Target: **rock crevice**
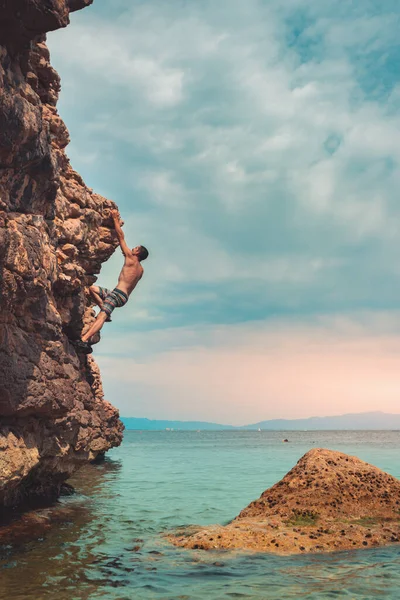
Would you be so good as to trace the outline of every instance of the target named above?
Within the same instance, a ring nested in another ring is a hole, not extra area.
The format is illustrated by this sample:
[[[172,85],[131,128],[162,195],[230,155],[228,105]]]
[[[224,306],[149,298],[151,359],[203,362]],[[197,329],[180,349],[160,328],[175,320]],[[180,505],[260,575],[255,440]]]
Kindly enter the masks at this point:
[[[0,505],[11,506],[37,496],[56,496],[62,483],[78,466],[121,442],[123,429],[117,410],[104,400],[99,371],[93,359],[78,356],[70,343],[94,317],[84,289],[96,280],[102,264],[113,252],[117,243],[109,212],[115,205],[87,187],[78,173],[73,170],[65,153],[69,138],[68,130],[58,114],[56,106],[60,89],[60,78],[51,65],[44,33],[68,25],[70,12],[91,4],[92,0],[7,0],[0,3],[0,425]]]

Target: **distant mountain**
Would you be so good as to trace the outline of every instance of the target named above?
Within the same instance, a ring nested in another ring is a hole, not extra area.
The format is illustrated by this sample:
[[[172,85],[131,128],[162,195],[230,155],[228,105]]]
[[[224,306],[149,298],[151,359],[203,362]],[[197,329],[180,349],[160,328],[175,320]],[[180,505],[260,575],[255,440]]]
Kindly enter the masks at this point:
[[[284,431],[295,430],[400,430],[400,414],[389,414],[378,411],[376,412],[354,413],[336,416],[302,418],[304,419],[279,419],[263,421],[253,424],[238,427],[207,422],[185,421],[151,420],[144,418],[122,417],[122,420],[128,430],[164,430],[168,428],[176,430],[265,430],[280,430]]]
[[[335,416],[321,417],[315,417],[289,420],[281,419],[264,421],[242,427],[239,429],[252,430],[258,429],[281,430],[395,430],[400,429],[400,414],[389,414],[378,411],[377,412],[353,413]]]
[[[168,428],[170,429],[183,430],[232,430],[237,428],[231,426],[205,422],[187,421],[150,420],[145,418],[121,417],[126,429],[135,430],[164,430]]]

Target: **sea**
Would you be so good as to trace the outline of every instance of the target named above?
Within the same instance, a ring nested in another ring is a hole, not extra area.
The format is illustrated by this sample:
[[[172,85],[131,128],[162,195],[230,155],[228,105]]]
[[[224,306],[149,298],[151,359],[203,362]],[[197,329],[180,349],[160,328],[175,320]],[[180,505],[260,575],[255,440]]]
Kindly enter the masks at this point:
[[[0,600],[101,600],[226,600],[347,599],[371,599],[400,600],[400,545],[320,555],[277,556],[266,553],[188,550],[174,548],[165,538],[166,533],[181,527],[229,522],[251,501],[284,476],[309,449],[321,447],[345,452],[358,457],[400,478],[400,431],[191,431],[126,431],[123,444],[110,452],[103,463],[82,468],[70,482],[76,493],[62,498],[53,506],[36,510],[38,521],[52,523],[43,530],[35,528],[21,539],[17,537],[0,548]]]

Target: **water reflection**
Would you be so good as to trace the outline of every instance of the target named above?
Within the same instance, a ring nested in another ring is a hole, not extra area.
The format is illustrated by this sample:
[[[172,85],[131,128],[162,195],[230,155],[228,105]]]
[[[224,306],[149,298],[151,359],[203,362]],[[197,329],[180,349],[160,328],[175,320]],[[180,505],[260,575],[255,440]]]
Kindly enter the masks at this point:
[[[116,480],[121,469],[121,461],[107,459],[102,463],[83,467],[70,482],[79,491],[74,495],[64,498],[52,506],[14,516],[11,522],[0,530],[1,534],[0,540],[1,598],[26,598],[26,590],[41,590],[40,598],[54,598],[54,586],[58,585],[57,598],[61,600],[71,598],[71,593],[79,582],[80,598],[86,598],[102,584],[106,581],[108,575],[107,566],[108,556],[97,550],[105,540],[106,531],[101,525],[97,503],[98,499],[109,500]],[[86,573],[87,569],[96,564],[100,564],[105,561],[104,576],[96,581]],[[23,573],[23,587],[21,590],[21,573]]]

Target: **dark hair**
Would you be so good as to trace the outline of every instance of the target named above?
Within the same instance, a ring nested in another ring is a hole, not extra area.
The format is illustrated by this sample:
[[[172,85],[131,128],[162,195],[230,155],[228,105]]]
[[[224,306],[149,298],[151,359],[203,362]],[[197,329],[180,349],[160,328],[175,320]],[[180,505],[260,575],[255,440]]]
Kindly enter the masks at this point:
[[[148,257],[149,253],[147,249],[143,246],[141,244],[138,256],[140,262],[144,260]]]

